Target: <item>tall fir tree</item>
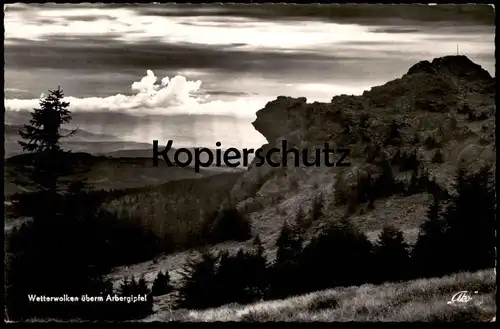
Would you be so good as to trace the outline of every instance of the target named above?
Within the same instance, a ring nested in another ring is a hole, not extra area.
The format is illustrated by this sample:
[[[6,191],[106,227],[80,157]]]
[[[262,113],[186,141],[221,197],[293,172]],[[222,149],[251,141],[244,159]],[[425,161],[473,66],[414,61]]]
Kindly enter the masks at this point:
[[[298,292],[301,290],[300,282],[298,266],[299,257],[302,251],[302,245],[304,241],[304,237],[302,235],[302,230],[294,227],[290,227],[287,222],[284,222],[278,238],[276,242],[277,251],[275,260],[270,271],[270,284],[269,297],[276,298],[283,297],[291,293]],[[295,282],[295,285],[290,285],[290,282]]]
[[[170,283],[170,276],[168,271],[163,272],[159,271],[156,278],[155,279],[152,286],[152,294],[153,296],[157,296],[164,295],[170,293],[173,289],[173,288]]]
[[[302,282],[305,291],[312,291],[331,287],[357,285],[368,282],[373,282],[375,278],[374,274],[369,270],[373,265],[372,245],[365,235],[358,230],[347,220],[340,220],[331,224],[325,229],[308,244],[301,255],[299,264]]]
[[[30,122],[18,131],[21,138],[19,142],[24,153],[16,164],[15,169],[11,173],[15,183],[27,187],[29,192],[16,194],[12,199],[12,210],[9,216],[14,218],[18,217],[35,216],[41,221],[41,217],[45,222],[56,217],[52,215],[57,212],[56,208],[61,202],[60,188],[68,188],[61,180],[72,173],[72,169],[67,156],[69,152],[61,149],[61,139],[68,137],[77,131],[75,129],[65,136],[62,132],[62,125],[70,122],[71,116],[69,109],[69,103],[63,100],[65,93],[59,88],[54,91],[50,91],[48,96],[40,100],[40,107],[32,110]]]
[[[221,255],[215,255],[207,251],[202,251],[200,257],[193,257],[187,260],[186,264],[181,269],[181,280],[182,284],[178,291],[179,300],[178,304],[180,308],[201,309],[216,306],[218,301],[216,297],[218,293],[217,288],[217,280],[216,276],[217,272],[217,266]]]
[[[66,156],[70,152],[62,150],[61,145],[61,139],[67,138],[74,134],[77,130],[71,130],[68,134],[63,134],[62,126],[70,122],[72,118],[71,113],[69,109],[70,103],[65,101],[63,92],[59,86],[57,90],[49,90],[48,96],[40,100],[40,107],[33,110],[29,124],[24,125],[24,128],[19,130],[19,134],[22,140],[18,142],[25,153],[32,154],[26,159],[28,163],[22,166],[22,174],[26,175],[29,179],[29,184],[33,185],[38,190],[51,191],[55,192],[58,187],[58,183],[61,177],[72,172]],[[22,180],[17,182],[22,184]]]
[[[458,171],[456,183],[457,196],[453,198],[452,202],[446,210],[444,217],[449,227],[447,234],[449,242],[455,250],[448,257],[452,271],[475,271],[481,269],[495,267],[495,241],[496,203],[494,175],[489,167],[483,167],[476,172],[468,173],[463,170]]]
[[[248,301],[258,300],[263,298],[267,295],[269,287],[269,271],[267,259],[265,255],[265,249],[263,245],[259,235],[256,235],[253,242],[253,247],[250,251],[249,264],[248,263],[249,273],[250,273],[247,291]]]
[[[28,187],[27,191],[16,195],[12,199],[13,206],[8,213],[8,217],[32,217],[32,222],[24,226],[22,230],[12,232],[6,237],[8,258],[6,278],[7,284],[7,296],[10,314],[16,314],[17,320],[32,317],[61,317],[82,316],[84,309],[67,305],[63,307],[50,303],[38,308],[29,304],[27,300],[16,297],[27,293],[42,295],[82,294],[105,286],[99,264],[94,257],[98,254],[99,241],[94,241],[92,234],[95,230],[85,229],[82,218],[93,216],[94,207],[88,204],[76,210],[77,201],[84,202],[79,193],[85,185],[73,182],[67,177],[73,173],[67,151],[62,150],[60,140],[68,135],[62,135],[62,125],[71,121],[69,103],[64,101],[62,89],[58,88],[40,101],[40,108],[32,110],[30,122],[19,133],[22,139],[20,143],[26,153],[19,156],[16,168],[20,174],[16,176],[15,182]],[[30,240],[16,246],[16,235],[30,236]],[[81,244],[81,234],[86,234],[84,238],[94,243]]]
[[[410,271],[410,264],[409,247],[404,238],[402,231],[392,226],[387,225],[383,228],[374,247],[374,261],[377,263],[375,268],[378,274],[377,279],[378,282],[393,282],[405,280],[409,277]]]
[[[302,246],[304,239],[299,230],[294,227],[291,227],[286,221],[281,228],[280,234],[276,242],[277,252],[276,259],[276,263],[283,264],[296,261],[302,249]]]
[[[425,222],[420,227],[418,238],[412,252],[412,260],[413,272],[416,277],[428,277],[445,275],[448,271],[449,267],[447,263],[450,247],[447,238],[447,225],[441,216],[442,210],[440,198],[434,197],[428,208]]]

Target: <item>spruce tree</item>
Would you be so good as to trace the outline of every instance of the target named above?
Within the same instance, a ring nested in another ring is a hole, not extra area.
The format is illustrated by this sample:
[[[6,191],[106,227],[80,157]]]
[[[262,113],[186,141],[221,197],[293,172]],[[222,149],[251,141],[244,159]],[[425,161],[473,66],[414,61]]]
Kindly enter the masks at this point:
[[[302,249],[303,238],[297,230],[289,226],[287,222],[285,222],[282,227],[280,234],[276,242],[277,252],[276,259],[276,263],[283,264],[295,261],[300,253]]]
[[[409,246],[405,241],[402,231],[388,225],[383,228],[374,247],[374,260],[376,263],[376,268],[378,273],[377,282],[384,282],[388,281],[393,282],[405,280],[408,278],[410,267]]]
[[[447,209],[444,215],[449,227],[447,235],[454,252],[447,257],[452,262],[451,271],[475,271],[481,269],[495,267],[495,234],[496,208],[495,185],[494,177],[489,168],[483,167],[477,172],[468,174],[463,170],[459,170],[456,183],[457,195]]]
[[[249,273],[250,273],[248,286],[247,291],[248,301],[252,301],[261,299],[265,297],[268,292],[269,286],[269,271],[267,259],[264,253],[265,250],[263,246],[259,235],[256,236],[253,242],[253,248],[250,252],[249,263]]]
[[[8,215],[13,218],[20,217],[32,217],[32,222],[25,225],[22,231],[17,231],[7,237],[7,249],[9,253],[9,261],[6,275],[9,312],[16,315],[17,319],[32,317],[81,317],[85,309],[67,305],[62,307],[51,302],[39,308],[36,304],[31,305],[24,299],[18,298],[19,292],[26,291],[31,294],[45,295],[84,294],[102,284],[102,264],[96,259],[99,252],[99,242],[95,240],[93,234],[97,231],[86,228],[83,219],[94,216],[94,211],[98,205],[85,204],[85,200],[79,192],[84,188],[84,183],[78,184],[67,179],[73,172],[68,156],[69,152],[61,149],[60,139],[69,136],[62,134],[62,125],[70,121],[69,103],[63,100],[63,91],[59,88],[55,91],[50,91],[48,96],[40,101],[40,108],[34,109],[29,123],[19,133],[22,139],[19,143],[27,154],[20,155],[17,168],[20,175],[16,176],[15,182],[28,187],[27,191],[16,195],[12,199],[13,206]],[[30,235],[29,243],[25,238],[23,245],[16,247],[14,242],[17,234]],[[81,243],[82,239],[93,242],[88,244]]]
[[[429,205],[425,221],[420,227],[419,235],[416,243],[413,249],[412,254],[413,271],[417,277],[423,277],[442,276],[448,272],[449,266],[446,262],[448,258],[449,243],[446,235],[447,227],[446,222],[442,219],[441,214],[442,210],[441,205],[441,200],[435,197]]]
[[[139,295],[141,297],[146,297],[146,301],[141,301],[134,303],[129,304],[133,314],[133,318],[143,318],[152,313],[153,303],[153,297],[145,279],[142,274],[137,282],[135,295]]]
[[[215,283],[217,294],[213,296],[213,305],[221,305],[233,302],[240,302],[245,298],[244,283],[246,276],[243,264],[245,257],[243,250],[240,248],[236,255],[230,255],[227,250],[220,252],[219,257],[219,264],[215,278]]]
[[[312,240],[305,248],[301,255],[299,264],[301,273],[302,284],[306,286],[308,291],[323,289],[331,287],[357,285],[367,282],[371,282],[375,280],[374,274],[370,270],[373,265],[372,245],[365,235],[357,230],[348,220],[340,220],[331,224]],[[324,265],[329,263],[329,267]]]
[[[164,295],[170,293],[173,289],[170,283],[170,276],[168,271],[163,272],[159,271],[157,275],[157,276],[153,282],[152,289],[152,294],[153,296],[157,296]]]
[[[182,284],[178,291],[179,300],[178,304],[180,308],[201,309],[216,306],[218,301],[216,297],[218,293],[217,289],[217,279],[216,281],[217,266],[219,259],[219,255],[215,255],[207,251],[202,251],[200,257],[190,257],[181,269],[181,280]]]
[[[48,96],[40,100],[40,107],[33,109],[30,121],[19,132],[21,139],[19,143],[25,153],[17,164],[15,169],[11,173],[16,184],[27,187],[29,192],[16,194],[12,200],[12,210],[9,216],[14,218],[33,215],[39,224],[45,224],[49,221],[56,219],[57,205],[61,203],[61,190],[67,189],[68,181],[64,182],[64,177],[71,175],[73,170],[68,159],[69,152],[61,149],[61,139],[68,137],[77,131],[75,129],[66,135],[62,135],[62,125],[70,122],[71,116],[69,109],[69,103],[63,100],[64,94],[59,87],[56,91],[50,91]]]
[[[276,258],[270,270],[270,285],[269,298],[280,298],[302,290],[298,265],[299,258],[302,251],[302,246],[304,239],[301,230],[290,227],[285,221],[276,242],[277,251],[276,252]],[[292,287],[289,282],[296,282]]]

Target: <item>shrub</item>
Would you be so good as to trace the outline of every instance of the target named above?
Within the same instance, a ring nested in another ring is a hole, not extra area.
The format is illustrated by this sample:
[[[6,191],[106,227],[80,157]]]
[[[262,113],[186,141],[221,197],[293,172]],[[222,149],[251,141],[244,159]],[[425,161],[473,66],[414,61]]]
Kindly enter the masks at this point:
[[[389,127],[389,130],[388,135],[386,140],[386,144],[400,145],[401,141],[400,124],[395,121],[392,121]]]
[[[375,180],[373,186],[373,190],[377,197],[388,197],[394,193],[394,189],[395,179],[392,170],[392,168],[388,160],[383,160],[379,165],[382,171],[382,172]]]
[[[401,158],[401,152],[399,148],[393,156],[391,160],[391,164],[394,165],[400,164]]]
[[[296,225],[299,229],[304,231],[308,230],[311,226],[313,222],[313,216],[305,216],[305,215],[301,207],[300,206],[296,214],[295,223]]]
[[[339,297],[320,294],[315,296],[314,296],[313,300],[311,300],[308,304],[308,309],[311,311],[316,311],[324,309],[333,309],[337,308],[340,304],[338,298]]]
[[[334,203],[337,205],[342,205],[346,204],[349,199],[350,192],[343,172],[339,172],[334,183]]]
[[[420,166],[420,162],[418,158],[417,150],[413,150],[413,151],[408,154],[409,153],[403,152],[403,153],[400,158],[399,165],[399,172],[403,172],[411,170],[416,170]]]
[[[488,114],[484,112],[479,112],[481,113],[477,114],[474,112],[469,112],[468,115],[468,120],[472,122],[475,121],[480,121],[487,120],[488,118]]]
[[[437,141],[437,139],[433,136],[428,136],[425,140],[424,144],[428,149],[432,149],[441,147],[441,143]]]
[[[381,152],[381,147],[379,144],[375,144],[371,143],[366,147],[365,152],[367,157],[366,160],[368,163],[372,163],[380,154]]]
[[[374,184],[372,177],[370,173],[365,174],[367,175],[358,175],[357,180],[356,189],[357,193],[356,198],[358,203],[363,203],[368,201],[374,197],[373,183]]]
[[[370,115],[368,113],[364,112],[360,114],[360,122],[359,124],[360,128],[365,129],[369,127],[369,123]]]
[[[420,136],[418,132],[415,132],[412,139],[411,143],[414,145],[416,145],[420,144],[420,140],[421,140]]]
[[[444,163],[444,156],[441,151],[440,149],[437,149],[434,154],[432,160],[433,163],[440,163],[438,164]]]
[[[320,219],[323,215],[324,200],[322,194],[320,193],[313,198],[311,206],[311,217],[312,221],[316,221]]]

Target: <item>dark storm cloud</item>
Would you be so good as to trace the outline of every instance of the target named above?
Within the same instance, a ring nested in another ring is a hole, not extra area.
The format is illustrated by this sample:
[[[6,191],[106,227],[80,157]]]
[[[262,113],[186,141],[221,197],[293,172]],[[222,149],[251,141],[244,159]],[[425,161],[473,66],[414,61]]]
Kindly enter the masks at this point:
[[[91,22],[103,19],[110,20],[114,20],[117,18],[107,15],[98,15],[92,16],[83,15],[79,16],[72,16],[68,19],[66,20],[75,21],[80,21]]]
[[[138,14],[148,16],[201,16],[236,16],[254,18],[286,20],[295,18],[334,21],[347,21],[351,23],[356,22],[362,24],[380,24],[383,20],[388,25],[398,25],[404,22],[422,22],[455,21],[464,24],[481,24],[495,26],[495,10],[489,5],[462,5],[428,6],[416,4],[400,5],[360,4],[296,4],[292,5],[282,4],[271,4],[267,3],[255,5],[235,4],[210,4],[200,5],[178,4],[154,5],[137,5],[129,8],[135,10]]]
[[[334,21],[342,21],[357,22],[361,24],[379,24],[384,20],[389,25],[399,25],[402,21],[425,22],[454,21],[463,24],[481,24],[495,26],[495,12],[492,6],[484,4],[433,6],[417,5],[393,5],[359,4],[352,5],[324,4],[293,5],[279,4],[256,4],[252,5],[240,4],[223,4],[219,3],[207,4],[177,4],[173,3],[165,4],[94,4],[87,3],[77,4],[50,4],[41,4],[17,5],[7,8],[8,11],[26,11],[38,8],[49,9],[81,9],[92,8],[115,9],[133,9],[137,14],[146,16],[232,16],[253,18],[274,19],[285,20],[298,18],[303,19],[315,19]]]
[[[74,39],[62,38],[55,38],[50,42],[30,42],[26,45],[19,44],[7,45],[5,49],[5,67],[11,70],[15,69],[46,68],[81,70],[97,70],[101,69],[112,70],[139,68],[140,69],[215,69],[221,72],[271,72],[275,73],[303,67],[307,68],[312,61],[320,62],[325,61],[331,67],[343,60],[366,60],[366,57],[360,58],[346,57],[313,53],[287,53],[276,51],[271,52],[243,51],[230,46],[207,46],[184,43],[167,44],[157,41],[141,42],[133,44],[126,44],[114,41],[111,37],[87,38]]]
[[[217,96],[219,95],[224,96],[247,96],[250,94],[243,92],[233,92],[229,91],[213,90],[207,90],[206,93],[210,95]]]
[[[88,3],[39,3],[41,4],[33,3],[28,4],[17,4],[12,8],[21,9],[24,11],[36,9],[55,9],[59,10],[68,9],[83,9],[104,8],[130,8],[134,5],[120,4],[104,4],[92,3],[94,4]],[[12,10],[10,4],[7,9]]]
[[[187,17],[192,16],[234,16],[258,18],[259,16],[264,17],[266,16],[264,11],[256,6],[246,6],[230,4],[193,5],[187,4],[169,4],[167,5],[139,5],[133,8],[132,9],[142,16],[160,16],[164,17],[177,16],[175,17],[183,16]],[[219,21],[224,22],[223,18],[219,17]]]
[[[48,34],[46,37],[51,40],[49,41],[51,45],[62,48],[72,48],[76,46],[83,47],[95,47],[110,46],[115,45],[121,41],[117,40],[124,35],[118,32],[112,33],[107,32],[106,34],[98,35],[87,36],[66,34],[65,35],[55,34]],[[30,45],[38,43],[36,41],[29,41]],[[26,40],[22,40],[27,44]]]
[[[31,10],[32,9],[24,4],[7,4],[4,10],[5,13],[12,12],[23,12]]]
[[[413,33],[418,32],[421,30],[417,28],[413,28],[393,27],[383,27],[381,28],[371,29],[370,32],[375,33],[389,33],[393,34],[408,33]]]

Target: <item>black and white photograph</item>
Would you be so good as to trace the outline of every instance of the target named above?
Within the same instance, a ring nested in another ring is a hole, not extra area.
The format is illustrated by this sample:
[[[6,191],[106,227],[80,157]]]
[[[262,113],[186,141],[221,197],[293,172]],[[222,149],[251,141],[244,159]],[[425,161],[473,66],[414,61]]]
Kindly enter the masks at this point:
[[[4,322],[496,322],[496,271],[495,6],[486,4],[253,4],[217,3],[195,4],[13,3],[4,5]]]

